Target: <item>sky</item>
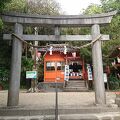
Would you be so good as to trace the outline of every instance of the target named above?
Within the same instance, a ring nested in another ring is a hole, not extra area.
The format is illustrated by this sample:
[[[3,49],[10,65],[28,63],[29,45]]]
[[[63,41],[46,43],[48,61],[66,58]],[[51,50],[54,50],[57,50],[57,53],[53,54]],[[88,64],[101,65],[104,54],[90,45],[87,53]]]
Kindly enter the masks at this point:
[[[72,15],[80,15],[78,14],[82,13],[83,9],[87,8],[90,4],[94,3],[95,4],[100,4],[100,0],[57,0],[58,3],[60,3],[60,5],[62,9],[62,10],[65,14]]]

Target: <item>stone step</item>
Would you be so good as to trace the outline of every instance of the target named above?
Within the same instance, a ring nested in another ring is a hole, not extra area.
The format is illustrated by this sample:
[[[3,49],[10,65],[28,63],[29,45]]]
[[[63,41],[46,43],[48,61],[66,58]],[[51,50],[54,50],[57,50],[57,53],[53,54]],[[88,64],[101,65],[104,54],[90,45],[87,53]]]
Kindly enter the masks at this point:
[[[83,89],[87,87],[85,86],[66,86],[65,88],[77,89],[82,88],[80,89],[84,88]]]
[[[81,89],[82,88],[76,89],[66,88],[62,90],[65,92],[88,92],[88,89],[87,88]]]
[[[67,84],[85,84],[85,81],[68,81]]]
[[[71,80],[73,81],[69,80],[68,83],[70,82],[74,82],[72,83],[76,82],[81,83],[86,81],[84,80]]]
[[[10,117],[15,116],[38,116],[36,115],[42,116],[55,115],[55,108],[47,108],[45,110],[43,106],[42,108],[38,109],[40,108],[31,108],[33,109],[29,108],[4,108],[0,109],[0,116],[12,116]],[[85,114],[84,117],[87,114],[95,114],[102,113],[104,114],[110,112],[120,112],[120,109],[118,108],[102,107],[80,107],[78,108],[77,106],[77,108],[73,106],[72,106],[68,108],[67,107],[65,108],[59,108],[60,107],[58,105],[59,110],[58,108],[58,111],[59,115],[68,115],[66,119],[68,118],[69,114],[78,114],[82,115]]]
[[[77,87],[81,88],[82,87],[87,87],[84,85],[67,85],[67,87]]]
[[[86,87],[85,86],[81,87],[73,87],[75,86],[70,87],[72,86],[68,87],[67,85],[66,89],[86,89]]]
[[[110,113],[102,114],[86,114],[80,115],[82,114],[77,114],[63,115],[60,116],[60,120],[120,120],[120,112],[116,113],[116,112],[111,113],[110,111]]]
[[[85,81],[68,81],[68,83],[85,83]]]
[[[87,92],[90,91],[86,88],[64,88],[63,91],[66,92]]]
[[[100,113],[96,114],[68,114],[58,115],[58,120],[120,120],[120,112],[111,112],[109,113],[110,112],[103,114]],[[55,115],[48,115],[42,116],[38,115],[36,116],[0,116],[0,120],[55,120]]]
[[[104,114],[103,113],[93,114],[68,114],[58,115],[58,120],[120,120],[120,112],[110,112],[109,114],[109,112]],[[41,116],[43,115],[39,115],[35,116],[0,116],[0,120],[55,120],[55,115],[49,115]]]
[[[85,84],[85,82],[69,82],[66,84]]]
[[[88,89],[85,84],[85,81],[83,80],[71,80],[73,81],[68,81],[68,82],[66,86],[63,90],[65,92],[85,92],[83,91],[87,92],[88,90]]]
[[[86,85],[84,84],[69,84],[66,86],[76,86],[80,87],[81,85],[81,87]]]

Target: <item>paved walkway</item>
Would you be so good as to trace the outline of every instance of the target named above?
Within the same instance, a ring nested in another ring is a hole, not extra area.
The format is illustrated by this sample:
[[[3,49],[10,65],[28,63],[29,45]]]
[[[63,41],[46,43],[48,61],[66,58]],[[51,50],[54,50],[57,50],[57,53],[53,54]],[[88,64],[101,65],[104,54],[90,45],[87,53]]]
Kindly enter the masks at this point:
[[[93,106],[95,102],[95,97],[94,92],[59,92],[59,96],[58,94],[59,99],[58,100],[59,104],[59,108],[62,107],[62,108],[64,107],[75,106],[76,108],[82,106],[88,106],[86,107],[91,106]],[[54,107],[55,105],[55,92],[48,92],[32,93],[26,93],[26,91],[20,91],[19,106],[30,107],[36,106],[37,107],[45,107],[43,108]],[[0,107],[5,107],[7,105],[7,101],[8,91],[0,91]],[[106,92],[106,95],[107,103],[110,103],[108,102],[115,99],[115,95],[114,92]]]
[[[26,91],[20,91],[19,105],[18,107],[14,107],[12,108],[6,107],[7,103],[7,101],[8,91],[0,91],[0,120],[55,120],[55,92],[50,92],[30,93],[26,93]],[[59,92],[59,100],[58,98],[59,106],[59,116],[58,114],[59,119],[57,120],[120,120],[120,114],[119,109],[112,109],[108,107],[102,108],[101,105],[99,110],[99,107],[94,106],[95,101],[95,97],[94,92]],[[114,100],[115,98],[115,93],[113,92],[106,92],[107,103]]]

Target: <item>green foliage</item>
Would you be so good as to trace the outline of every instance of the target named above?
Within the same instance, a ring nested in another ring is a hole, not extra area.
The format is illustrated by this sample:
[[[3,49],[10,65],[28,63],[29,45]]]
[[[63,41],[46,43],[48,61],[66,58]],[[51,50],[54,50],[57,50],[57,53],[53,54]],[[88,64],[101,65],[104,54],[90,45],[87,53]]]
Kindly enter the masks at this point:
[[[119,15],[120,7],[120,1],[118,0],[101,0],[103,5],[104,12],[108,12],[111,11],[116,10],[118,11],[117,15],[113,17],[112,21],[109,26],[107,26],[101,29],[102,34],[109,34],[111,38],[111,40],[107,42],[106,41],[103,45],[103,54],[106,56],[110,54],[112,50],[113,50],[117,47],[116,46],[120,45],[120,13]]]
[[[4,67],[0,67],[0,84],[3,88],[4,89],[8,89],[8,84],[9,74],[9,70]]]
[[[54,0],[38,0],[34,1],[30,0],[29,1],[25,0],[11,0],[11,2],[7,4],[5,4],[5,6],[4,11],[8,11],[19,12],[33,14],[49,15],[54,15],[59,14],[60,8],[58,3]]]
[[[0,0],[0,12],[2,12],[6,4],[7,4],[12,0]],[[3,30],[3,23],[1,19],[0,20],[0,32],[1,30],[2,28]]]
[[[6,4],[10,2],[12,0],[0,0],[0,12],[2,12]]]
[[[34,1],[30,0],[32,1],[27,2],[26,8],[26,12],[28,13],[32,13],[33,14],[34,13],[35,14],[50,15],[55,15],[59,14],[60,8],[58,3],[54,0],[38,0]]]
[[[22,58],[22,72],[27,71],[33,70],[32,69],[33,65],[33,61],[32,58],[26,58],[24,55]]]
[[[9,55],[10,49],[9,50],[10,47],[5,48],[5,46],[8,44],[6,43],[1,40],[0,41],[0,65],[1,65],[5,67],[0,67],[0,85],[2,85],[3,89],[8,89],[8,85],[9,71],[9,67],[7,67],[11,64],[9,64],[10,62],[8,61],[11,61],[6,58],[11,56],[10,55],[10,53]],[[0,12],[2,12],[6,4],[10,2],[10,0],[0,0]],[[2,31],[3,27],[3,23],[1,19],[0,20],[0,34]]]
[[[105,12],[109,12],[115,10],[119,11],[118,12],[117,15],[113,17],[112,21],[109,25],[101,27],[101,34],[108,34],[110,35],[110,39],[112,40],[105,42],[102,43],[103,57],[105,56],[105,57],[109,55],[113,49],[114,50],[116,47],[116,46],[120,45],[120,11],[119,13],[120,9],[120,0],[101,0],[101,3],[103,4],[99,5],[93,4],[89,6],[88,7],[88,8],[84,10],[83,14],[93,14]],[[85,48],[85,52],[82,53],[87,53],[89,52],[89,48],[88,50],[86,49]],[[110,61],[105,58],[103,58],[104,60],[104,62],[109,62],[107,61]],[[105,64],[107,63],[103,63]]]
[[[34,1],[30,0],[29,1],[25,0],[1,0],[0,3],[0,10],[4,12],[16,12],[32,14],[49,15],[58,15],[59,13],[60,8],[58,3],[54,0],[38,0]],[[6,66],[6,70],[10,67],[11,51],[11,46],[9,46],[9,42],[8,42],[1,40],[0,41],[0,64],[4,66]],[[22,59],[22,63],[21,80],[21,84],[22,86],[26,85],[26,81],[25,79],[26,75],[26,71],[28,70],[32,70],[33,64],[33,60],[31,58],[27,58],[27,60],[24,56]],[[49,27],[38,27],[38,30],[39,34],[53,34],[53,30]],[[34,27],[29,26],[25,26],[27,27],[24,27],[24,33],[27,34],[34,34],[35,32]],[[9,33],[13,32],[13,28],[10,26],[4,26],[4,28],[1,32],[0,30],[1,33]],[[3,24],[0,18],[0,29],[2,29],[3,28]],[[41,69],[43,69],[43,64],[40,64],[42,65],[38,68]],[[40,70],[40,75],[44,74]]]
[[[1,40],[0,41],[0,64],[6,68],[9,69],[10,65],[11,51],[11,46],[9,46],[9,42],[8,42]],[[7,64],[6,65],[6,63],[7,63]]]
[[[3,29],[3,23],[1,19],[0,20],[0,30]]]
[[[120,40],[111,40],[109,41],[108,41],[103,44],[103,56],[106,56],[106,58],[109,54],[110,56],[110,54],[116,47],[116,46],[120,45]]]
[[[101,0],[102,5],[103,9],[105,12],[114,11],[115,10],[120,11],[120,0]]]
[[[12,1],[7,4],[5,4],[4,11],[7,12],[5,11],[9,12],[7,11],[14,12],[25,12],[25,7],[27,3],[26,0],[10,0]]]
[[[84,10],[83,14],[91,14],[89,15],[96,14],[104,12],[103,11],[102,7],[100,5],[94,4],[92,4],[88,6],[87,9]]]
[[[82,57],[83,55],[85,62],[90,63],[92,63],[92,52],[90,51],[92,51],[90,47],[86,48],[84,48],[80,49],[80,53]]]
[[[32,68],[34,63],[32,59],[33,58],[26,58],[24,55],[22,58],[22,63],[21,67],[22,65],[21,74],[21,79],[20,84],[22,88],[25,88],[26,86],[26,71],[32,71]]]
[[[101,6],[96,4],[92,4],[88,6],[87,9],[84,10],[83,14],[90,15],[101,13],[103,12],[103,10]],[[84,56],[85,61],[89,63],[92,63],[92,54],[91,50],[92,52],[91,47],[92,46],[80,49],[80,53],[83,57]],[[84,35],[87,34],[91,34],[91,28],[89,27],[85,27],[87,28],[81,28],[80,33],[80,34]],[[87,44],[83,42],[81,45]]]
[[[9,74],[9,70],[5,69],[4,67],[0,67],[0,77],[5,78],[3,77],[8,78]]]
[[[109,88],[112,90],[116,90],[120,88],[120,80],[115,76],[111,75],[109,78],[108,83],[109,81]]]

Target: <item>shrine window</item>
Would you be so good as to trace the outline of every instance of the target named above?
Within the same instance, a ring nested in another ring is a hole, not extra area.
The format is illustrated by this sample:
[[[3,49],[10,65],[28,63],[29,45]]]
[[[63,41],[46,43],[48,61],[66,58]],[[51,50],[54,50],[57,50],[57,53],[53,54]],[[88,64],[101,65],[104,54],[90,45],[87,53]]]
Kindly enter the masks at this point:
[[[55,62],[46,62],[46,70],[49,71],[54,71],[55,69]]]
[[[60,62],[62,61],[58,62],[57,63],[57,70],[64,70],[65,66],[65,62]]]

